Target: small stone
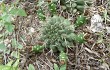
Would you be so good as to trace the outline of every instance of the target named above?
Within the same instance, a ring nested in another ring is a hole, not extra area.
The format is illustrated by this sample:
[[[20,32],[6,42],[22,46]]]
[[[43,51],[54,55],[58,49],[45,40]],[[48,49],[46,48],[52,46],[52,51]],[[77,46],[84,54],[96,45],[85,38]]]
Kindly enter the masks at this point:
[[[106,27],[107,33],[110,33],[110,27]]]
[[[31,34],[35,32],[35,29],[33,27],[29,27],[29,34]]]

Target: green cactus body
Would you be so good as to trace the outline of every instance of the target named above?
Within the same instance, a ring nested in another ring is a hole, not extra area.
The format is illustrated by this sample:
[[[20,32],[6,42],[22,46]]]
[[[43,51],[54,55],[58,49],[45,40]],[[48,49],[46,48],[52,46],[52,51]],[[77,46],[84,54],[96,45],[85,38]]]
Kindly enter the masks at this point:
[[[66,53],[62,51],[61,50],[59,57],[60,61],[64,61],[66,63],[68,58]]]
[[[79,15],[74,25],[76,26],[74,27],[79,27],[86,23],[86,17],[82,15]]]
[[[77,8],[77,10],[81,13],[83,13],[84,9],[84,6],[82,6],[78,5]]]
[[[56,4],[54,3],[50,3],[49,5],[49,9],[52,14],[56,14],[57,10],[56,12]]]
[[[72,8],[74,8],[78,5],[75,3],[74,3],[72,4]]]
[[[44,47],[39,45],[35,45],[37,46],[33,46],[32,51],[37,52],[35,53],[42,52],[44,48]]]
[[[68,38],[71,42],[72,40],[75,41],[77,43],[84,43],[85,42],[84,38],[84,34],[79,34],[77,35],[73,33],[72,32],[69,36],[68,34]]]
[[[57,48],[58,51],[64,51],[67,46],[70,46],[70,44],[68,44],[73,42],[71,41],[70,43],[67,38],[67,37],[69,34],[74,32],[74,27],[75,26],[71,25],[70,21],[67,21],[69,20],[62,18],[64,17],[56,16],[52,16],[54,17],[50,18],[49,22],[48,20],[47,22],[44,26],[43,29],[42,33],[43,31],[41,38],[43,38],[44,42],[46,43],[46,47],[47,47],[54,50],[55,49],[53,47]]]
[[[85,4],[84,0],[78,0],[74,2],[78,5],[85,5]]]
[[[65,51],[65,48],[73,46],[73,41],[80,43],[83,43],[84,42],[83,35],[81,34],[78,35],[74,34],[74,25],[71,24],[69,20],[68,22],[68,20],[63,18],[63,17],[58,16],[54,16],[48,20],[47,23],[46,22],[42,28],[43,29],[41,39],[42,37],[42,40],[46,43],[45,47],[52,49],[54,51]],[[79,23],[75,24],[77,27],[83,25],[81,24],[85,22],[85,17],[82,16],[82,15],[76,20],[78,21],[75,21]]]
[[[85,5],[87,8],[87,4],[89,7],[91,5],[91,1],[89,0],[84,0],[86,1],[82,0],[68,0],[70,1],[66,0],[64,1],[63,2],[64,6],[66,6],[66,10],[71,13],[75,14],[75,13],[79,12],[79,14],[81,14],[85,11],[84,10]],[[62,2],[62,1],[61,0],[61,2]]]
[[[46,18],[42,9],[38,9],[37,11],[38,17],[40,20],[45,20]]]
[[[84,34],[79,34],[77,35],[76,35],[73,37],[75,42],[82,43],[86,42],[85,41],[84,38]]]

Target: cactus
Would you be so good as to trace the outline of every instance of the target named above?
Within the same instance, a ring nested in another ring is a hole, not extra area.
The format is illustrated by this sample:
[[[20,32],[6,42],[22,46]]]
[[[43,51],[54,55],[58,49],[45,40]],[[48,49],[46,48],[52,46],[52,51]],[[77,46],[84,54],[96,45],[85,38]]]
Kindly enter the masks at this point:
[[[73,37],[75,42],[82,43],[86,42],[85,41],[84,36],[84,34],[79,34],[77,35],[76,35]]]
[[[39,19],[44,21],[46,18],[42,9],[40,7],[37,11],[37,14]]]
[[[68,58],[66,53],[62,51],[61,50],[59,57],[61,65],[67,64],[66,63]]]
[[[79,15],[75,23],[75,27],[79,27],[86,23],[86,17],[82,15]]]
[[[54,16],[48,20],[47,23],[46,22],[42,28],[42,32],[41,39],[42,40],[47,44],[45,46],[48,48],[52,49],[54,51],[58,51],[56,50],[60,51],[64,51],[66,47],[74,46],[73,45],[73,41],[80,43],[84,43],[85,42],[84,37],[84,35],[82,34],[76,35],[74,32],[74,25],[71,24],[70,21],[69,21],[66,19],[62,17],[58,16]],[[79,21],[85,20],[83,19],[79,19]],[[81,25],[77,23],[76,25]],[[81,24],[82,26],[82,23]]]
[[[36,52],[37,53],[42,52],[44,48],[43,46],[37,45],[32,47],[32,51]]]
[[[78,12],[81,13],[83,13],[85,4],[85,2],[81,0],[82,1],[78,0],[76,1],[74,0],[70,0],[72,1],[68,1],[66,2],[66,6],[68,10],[69,11],[70,11],[74,14]]]
[[[70,21],[67,21],[69,20],[62,18],[64,17],[56,16],[52,16],[54,17],[50,18],[49,22],[48,20],[47,22],[43,27],[41,39],[44,40],[45,44],[46,42],[46,47],[50,47],[49,48],[54,50],[57,49],[60,51],[64,51],[65,48],[71,46],[72,45],[72,41],[69,41],[68,39],[68,35],[74,32],[74,25],[71,25]]]
[[[49,5],[49,9],[52,14],[56,14],[57,10],[56,12],[56,4],[54,3],[50,3]]]
[[[70,10],[73,14],[77,12],[82,13],[83,13],[85,5],[91,6],[89,5],[93,4],[89,1],[91,0],[84,0],[86,1],[82,0],[69,0],[71,1],[67,0],[62,0],[60,1],[62,5],[66,6],[67,10],[70,12]]]
[[[81,34],[83,33],[76,35],[78,34],[70,33],[72,34],[68,35],[68,38],[71,42],[73,39],[76,43],[80,43],[80,44],[85,42],[84,35],[85,34]]]

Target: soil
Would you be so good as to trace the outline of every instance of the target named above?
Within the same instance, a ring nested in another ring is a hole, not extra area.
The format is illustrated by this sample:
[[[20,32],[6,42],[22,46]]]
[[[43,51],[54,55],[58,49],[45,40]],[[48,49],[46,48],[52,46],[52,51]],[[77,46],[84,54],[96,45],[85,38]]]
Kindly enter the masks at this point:
[[[21,51],[20,49],[20,62],[19,66],[21,69],[22,70],[29,70],[27,69],[29,65],[29,64],[33,64],[35,68],[35,70],[54,70],[53,65],[55,63],[59,65],[60,65],[59,56],[58,58],[59,52],[56,52],[52,53],[49,49],[45,49],[44,51],[40,53],[36,53],[32,51],[32,47],[37,44],[39,43],[40,36],[41,34],[40,30],[41,30],[42,25],[36,13],[36,11],[38,8],[36,4],[37,0],[23,0],[25,1],[20,1],[19,5],[25,10],[28,16],[24,17],[16,17],[14,22],[13,23],[15,26],[15,36],[18,40],[23,46],[24,47]],[[81,32],[84,32],[88,34],[89,36],[86,37],[87,41],[86,43],[82,44],[75,44],[73,48],[68,48],[66,49],[66,53],[68,53],[67,70],[107,70],[106,66],[108,65],[110,69],[110,49],[109,51],[110,47],[106,47],[110,42],[110,36],[109,34],[104,36],[105,38],[103,43],[98,43],[97,45],[96,41],[98,38],[96,34],[90,32],[87,28],[87,25],[88,27],[89,23],[79,28],[75,31],[77,34]],[[30,28],[34,29],[34,32],[30,33]],[[63,16],[67,18],[65,14],[67,13],[63,12],[65,13],[61,16]],[[15,51],[17,49],[11,49],[11,51]],[[23,41],[21,38],[22,36],[24,39]],[[10,3],[8,0],[6,3]],[[73,19],[72,21],[73,23],[75,19]],[[103,62],[107,64],[103,65]],[[100,0],[98,0],[99,3]],[[100,3],[97,4],[100,5]],[[60,12],[59,15],[61,15]],[[11,38],[13,38],[12,36]]]

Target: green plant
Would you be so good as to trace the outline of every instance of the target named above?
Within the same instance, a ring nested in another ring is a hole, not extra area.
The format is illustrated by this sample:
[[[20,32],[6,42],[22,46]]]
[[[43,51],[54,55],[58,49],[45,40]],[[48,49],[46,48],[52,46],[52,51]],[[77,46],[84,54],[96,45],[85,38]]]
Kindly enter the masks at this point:
[[[37,53],[42,52],[44,48],[44,46],[37,45],[32,47],[32,51],[36,52]]]
[[[58,65],[54,63],[54,70],[66,70],[66,65],[58,66]]]
[[[57,70],[66,70],[66,66],[68,57],[66,53],[64,52],[66,47],[68,48],[69,47],[73,46],[73,41],[75,41],[77,43],[83,43],[85,42],[84,38],[84,34],[82,34],[76,35],[74,32],[74,27],[75,29],[74,25],[73,26],[70,22],[70,21],[60,16],[54,16],[50,18],[49,18],[46,23],[42,26],[42,31],[41,40],[44,41],[45,45],[44,46],[40,46],[38,45],[33,47],[33,51],[37,52],[41,52],[44,48],[44,47],[52,49],[54,51],[60,51],[59,57],[60,63],[61,64],[60,67],[56,64],[54,64],[54,69]],[[85,19],[83,16],[80,16],[76,22],[77,22],[75,25],[75,26],[79,27],[80,26],[85,22],[82,22],[86,20]]]
[[[72,33],[69,35],[68,34],[68,38],[71,42],[73,39],[75,43],[79,43],[80,44],[85,42],[84,35],[86,35],[82,33],[78,34]]]
[[[20,69],[16,66],[12,66],[11,64],[9,65],[10,64],[6,65],[0,65],[0,69],[3,70],[18,70]]]
[[[0,40],[1,41],[0,44],[0,48],[6,46],[2,44],[5,44],[2,42],[5,38],[6,37],[14,31],[15,26],[12,24],[14,20],[17,16],[21,16],[21,17],[25,16],[23,17],[27,16],[25,10],[22,9],[18,7],[17,8],[15,4],[7,5],[3,3],[0,5],[0,12],[1,10],[0,16],[1,14],[0,19],[0,23],[1,31],[4,30],[5,30],[3,34],[2,32],[0,35],[1,35]],[[16,39],[12,39],[12,42],[14,40],[15,44],[14,42],[15,45],[13,46],[18,46],[19,49],[23,48],[22,47],[16,40]]]
[[[59,70],[59,69],[58,65],[54,63],[54,70]]]
[[[65,52],[61,51],[59,56],[60,62],[61,65],[65,65],[67,62],[67,58],[68,60],[67,54]]]
[[[89,0],[84,0],[86,1],[82,0],[62,0],[60,1],[63,6],[66,6],[66,10],[69,12],[73,13],[73,14],[77,12],[82,13],[84,12],[84,9],[87,4],[88,6],[91,5],[91,1]]]
[[[40,7],[37,11],[37,14],[39,19],[44,21],[46,18],[44,13],[42,9]]]
[[[7,49],[7,43],[6,45],[4,41],[7,37],[8,39],[8,36],[12,34],[14,30],[15,26],[13,25],[14,19],[18,16],[19,16],[23,17],[24,15],[24,17],[27,16],[25,10],[21,9],[21,8],[16,6],[16,3],[19,1],[17,0],[16,2],[11,4],[12,5],[7,5],[3,3],[1,3],[0,8],[0,12],[1,10],[0,15],[1,15],[0,18],[0,32],[1,30],[0,39],[0,50],[2,50],[4,54],[6,53],[10,53],[10,50]],[[17,60],[13,61],[14,60],[10,60],[7,64],[3,65],[0,65],[0,69],[5,70],[20,70],[18,69],[19,59],[20,58],[16,56],[19,55],[19,50],[15,52],[13,51],[11,55],[12,56],[16,58],[17,57],[17,58]],[[12,47],[16,48],[21,49],[24,47],[14,38],[15,39],[11,39],[7,41],[10,42]]]
[[[70,21],[68,21],[68,20],[63,18],[63,17],[58,16],[54,16],[48,20],[44,25],[42,29],[43,29],[42,32],[42,34],[41,39],[46,43],[46,47],[52,49],[53,51],[57,50],[62,51],[64,51],[64,48],[69,47],[72,45],[72,41],[69,41],[68,39],[68,35],[69,35],[74,32],[74,27],[75,26],[71,25]]]
[[[74,25],[75,25],[76,28],[81,26],[86,23],[86,17],[83,15],[79,15],[77,18],[77,19]]]
[[[57,64],[54,64],[54,70],[66,70],[67,61],[68,57],[66,53],[62,51],[61,51],[59,55],[60,65],[59,67]]]
[[[56,9],[56,4],[52,2],[52,3],[49,4],[49,9],[52,14],[56,14],[57,10]]]
[[[73,41],[80,43],[84,43],[85,42],[84,38],[84,34],[82,34],[76,35],[74,32],[74,25],[71,24],[69,20],[68,22],[68,20],[63,18],[63,17],[58,16],[54,16],[48,20],[44,25],[42,29],[42,34],[41,39],[47,44],[45,46],[48,48],[52,49],[54,51],[58,51],[56,50],[63,51],[64,51],[66,47],[71,47],[73,45]],[[75,26],[77,26],[77,27],[82,25],[83,23],[84,25],[85,19],[83,16],[80,16],[78,20],[76,22]]]
[[[17,69],[16,68],[16,67],[3,65],[0,65],[0,69],[3,70],[19,70]]]
[[[0,68],[2,70],[21,70],[18,68],[19,60],[19,54],[16,50],[16,52],[12,52],[11,55],[12,56],[14,56],[12,57],[16,59],[12,60],[12,58],[7,64],[3,65],[1,63]]]
[[[85,35],[81,33],[81,34],[76,35],[75,34],[73,38],[75,42],[80,43],[80,44],[85,42],[84,36]]]
[[[5,52],[6,51],[6,44],[4,44],[4,40],[8,35],[11,34],[14,30],[15,26],[12,24],[14,20],[14,19],[16,16],[26,16],[26,14],[25,11],[22,9],[21,8],[18,8],[16,6],[13,5],[6,5],[3,3],[1,4],[0,9],[1,9],[1,15],[0,18],[1,20],[0,21],[1,32],[2,30],[6,30],[4,32],[0,34],[2,36],[0,37],[0,49]],[[23,46],[22,45],[16,41],[16,39],[12,39],[11,41],[12,41],[12,43],[13,43],[12,45],[16,48],[22,49]],[[13,44],[14,44],[14,45]]]
[[[57,13],[57,7],[56,2],[58,1],[53,1],[48,3],[48,2],[41,0],[43,1],[39,0],[38,5],[39,9],[37,11],[38,18],[43,21],[46,19],[45,13],[46,14],[45,6],[47,6],[47,8],[49,11],[49,12],[52,16]]]
[[[35,70],[34,66],[31,64],[29,64],[28,70]]]
[[[0,6],[0,12],[1,10],[0,16],[1,14],[0,19],[0,26],[2,31],[4,26],[6,30],[7,31],[3,33],[7,33],[9,34],[9,32],[13,32],[14,31],[14,27],[16,27],[12,24],[13,22],[15,17],[18,16],[27,16],[24,10],[20,8],[19,8],[12,4],[13,5],[5,5],[3,2]],[[6,34],[6,35],[7,35],[8,34]]]

